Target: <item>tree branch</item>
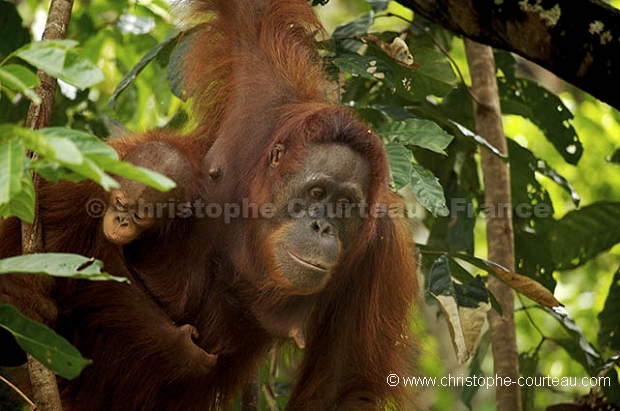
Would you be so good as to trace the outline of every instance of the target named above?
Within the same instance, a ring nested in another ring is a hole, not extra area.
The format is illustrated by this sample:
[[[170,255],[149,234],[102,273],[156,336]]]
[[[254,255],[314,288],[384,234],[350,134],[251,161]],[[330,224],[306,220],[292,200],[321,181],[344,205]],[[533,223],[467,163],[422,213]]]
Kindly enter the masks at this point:
[[[465,0],[399,0],[400,3],[442,27],[481,43],[513,52],[544,67],[563,79],[620,110],[620,94],[614,86],[620,74],[620,11],[599,0],[560,0],[539,2],[535,0],[505,1],[501,2]]]

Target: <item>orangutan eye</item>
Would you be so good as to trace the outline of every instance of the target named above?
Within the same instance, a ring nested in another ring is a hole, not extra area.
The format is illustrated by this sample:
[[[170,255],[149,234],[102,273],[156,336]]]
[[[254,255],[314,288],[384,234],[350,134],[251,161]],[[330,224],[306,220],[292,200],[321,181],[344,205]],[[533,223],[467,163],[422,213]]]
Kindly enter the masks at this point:
[[[321,187],[313,187],[309,192],[310,198],[314,200],[321,200],[325,198],[326,194],[325,190]]]
[[[350,199],[345,197],[346,198],[342,198],[338,199],[336,203],[339,208],[343,208],[343,209],[347,207],[352,203]]]
[[[270,154],[270,158],[269,159],[271,168],[272,167],[277,167],[282,160],[282,158],[285,152],[285,146],[281,144],[276,144],[272,150]]]
[[[125,205],[121,199],[119,198],[117,198],[116,201],[116,206],[117,210],[122,211],[126,211],[126,209]]]

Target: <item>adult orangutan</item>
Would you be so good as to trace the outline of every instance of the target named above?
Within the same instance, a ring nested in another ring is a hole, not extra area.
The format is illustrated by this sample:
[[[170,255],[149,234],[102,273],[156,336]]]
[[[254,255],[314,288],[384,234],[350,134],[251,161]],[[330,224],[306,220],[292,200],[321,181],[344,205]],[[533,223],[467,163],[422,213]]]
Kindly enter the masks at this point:
[[[98,297],[86,283],[79,295],[61,294],[60,330],[94,361],[76,381],[66,382],[63,398],[71,411],[226,410],[273,345],[291,338],[305,351],[286,410],[293,411],[410,409],[411,399],[405,387],[391,387],[385,382],[389,374],[410,375],[415,356],[409,323],[411,310],[417,291],[412,238],[401,200],[388,188],[388,166],[381,141],[346,108],[327,102],[326,85],[312,37],[323,29],[306,0],[192,0],[181,2],[188,24],[197,25],[184,40],[177,74],[183,78],[185,94],[193,99],[196,128],[188,140],[199,141],[201,149],[187,154],[191,162],[200,161],[202,179],[188,186],[201,195],[193,207],[194,219],[180,228],[115,242],[123,247],[122,268],[131,274],[134,295],[146,296],[176,324],[191,326],[195,346],[204,352],[208,366],[203,373],[184,366],[178,351],[159,344],[151,347],[152,334],[144,330],[151,320],[132,330],[136,318],[124,317],[131,294]],[[142,345],[136,343],[142,334],[147,337]]]

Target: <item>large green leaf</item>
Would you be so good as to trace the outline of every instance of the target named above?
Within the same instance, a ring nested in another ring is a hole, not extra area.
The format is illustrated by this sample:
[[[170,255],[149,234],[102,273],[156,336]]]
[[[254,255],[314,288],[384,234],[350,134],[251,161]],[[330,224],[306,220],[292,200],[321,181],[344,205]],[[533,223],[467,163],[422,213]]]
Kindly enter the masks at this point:
[[[0,138],[4,138],[17,139],[21,140],[26,147],[39,155],[66,165],[78,165],[82,163],[84,159],[78,147],[72,142],[68,140],[54,136],[47,137],[39,130],[37,131],[22,127],[10,125],[0,125]]]
[[[6,87],[23,94],[29,99],[33,101],[36,104],[40,104],[41,98],[36,94],[32,88],[40,84],[37,76],[29,70],[22,66],[13,64],[0,66],[0,85]]]
[[[513,78],[500,78],[498,82],[502,110],[503,114],[513,114],[521,116],[530,120],[543,132],[545,136],[554,146],[560,155],[570,164],[577,164],[583,152],[583,147],[574,128],[569,121],[574,117],[570,111],[557,96],[533,82],[525,79]]]
[[[469,365],[469,376],[473,378],[483,377],[484,375],[482,368],[482,365],[485,359],[491,343],[490,332],[487,330],[481,337],[479,345]],[[461,399],[468,409],[472,410],[471,402],[478,391],[480,387],[476,384],[467,384],[462,388]]]
[[[0,206],[8,203],[12,197],[22,190],[22,178],[24,174],[24,167],[23,160],[25,149],[24,144],[19,140],[10,140],[2,141],[0,133]]]
[[[79,375],[83,369],[90,361],[82,357],[78,350],[63,338],[47,327],[24,316],[13,306],[5,304],[0,304],[0,326],[12,334],[21,347],[45,366],[63,378],[72,379]]]
[[[81,56],[74,48],[78,43],[72,40],[45,40],[27,45],[15,52],[15,55],[52,76],[60,79],[78,88],[83,90],[104,80],[104,76],[100,69],[87,59]]]
[[[592,345],[585,338],[582,331],[563,309],[545,309],[551,316],[557,320],[562,327],[563,331],[563,335],[557,336],[552,339],[564,348],[570,356],[578,362],[587,370],[589,375],[596,375],[599,368],[603,365],[603,361],[600,355]]]
[[[427,169],[417,164],[412,164],[412,170],[411,185],[415,195],[419,202],[430,212],[435,216],[446,216],[450,214],[446,204],[443,190],[437,178]]]
[[[9,125],[0,125],[0,141],[10,138],[16,141],[23,141],[26,147],[44,158],[45,160],[33,163],[33,169],[39,168],[43,170],[43,174],[55,178],[66,177],[73,181],[88,178],[98,183],[107,190],[118,186],[117,182],[106,172],[137,181],[160,190],[165,191],[176,186],[175,182],[162,174],[126,163],[120,161],[114,149],[99,139],[87,133],[77,130],[59,127],[53,127],[34,131],[21,127]],[[8,171],[9,164],[5,166],[6,160],[0,163]],[[74,174],[68,173],[67,169]]]
[[[77,130],[55,127],[40,130],[40,132],[47,138],[62,138],[67,139],[76,145],[85,158],[84,164],[79,167],[68,166],[70,169],[94,180],[106,188],[114,187],[118,184],[102,171],[105,171],[123,177],[137,181],[159,190],[166,191],[176,186],[175,182],[162,174],[141,167],[137,167],[119,160],[117,154],[114,149],[97,138],[89,134]]]
[[[384,80],[393,85],[393,76],[390,67],[384,62],[376,57],[362,56],[357,54],[347,53],[331,60],[332,63],[340,69],[355,76],[371,79]]]
[[[158,44],[153,48],[130,70],[116,87],[109,100],[108,99],[108,104],[112,109],[116,105],[116,100],[121,93],[134,82],[142,70],[153,60],[161,57],[162,56],[169,57],[172,50],[178,43],[180,38],[185,34],[181,33],[177,33],[174,35],[170,36],[162,42]]]
[[[118,183],[101,169],[93,159],[84,156],[77,144],[70,137],[78,134],[82,139],[87,137],[94,145],[107,146],[95,137],[79,131],[62,128],[43,129],[35,131],[16,126],[2,125],[0,128],[0,135],[8,135],[23,140],[27,148],[31,150],[44,158],[68,169],[83,177],[88,178],[98,183],[107,190],[118,186]],[[114,151],[109,146],[106,150]],[[80,142],[79,138],[75,140]]]
[[[412,170],[413,166],[412,161],[412,155],[411,151],[399,144],[389,143],[385,147],[387,157],[396,191],[407,185],[411,180]]]
[[[456,78],[449,63],[444,55],[435,52],[429,49],[421,49],[411,50],[417,68],[403,66],[397,62],[376,44],[369,43],[366,55],[379,59],[390,67],[389,75],[386,75],[386,81],[397,95],[407,100],[418,102],[426,99],[430,95],[443,97],[455,88]]]
[[[375,18],[375,12],[372,11],[355,20],[345,24],[339,25],[334,31],[331,38],[337,41],[337,46],[342,49],[353,52],[355,52],[364,44],[359,40],[354,38],[367,34],[370,27],[374,22]]]
[[[428,95],[443,96],[453,90],[457,83],[457,79],[450,63],[444,54],[429,48],[411,49],[416,64],[420,67],[416,70],[417,77],[411,86],[420,89],[427,90]]]
[[[575,268],[589,261],[600,253],[609,249],[620,242],[620,202],[601,201],[570,212],[557,222],[549,233],[549,244],[556,268],[561,270]]]
[[[598,333],[598,339],[601,347],[609,348],[615,351],[620,351],[620,269],[615,274],[607,296],[603,310],[598,315],[600,326]]]
[[[576,324],[564,309],[558,309],[551,310],[538,307],[547,313],[556,320],[560,327],[559,331],[544,335],[547,339],[554,342],[560,346],[576,361],[586,370],[589,376],[594,377],[600,377],[603,375],[610,378],[611,386],[607,383],[600,386],[604,393],[609,397],[612,402],[616,402],[620,400],[620,385],[618,382],[618,377],[614,367],[617,361],[617,357],[606,359],[602,357],[595,347],[591,345],[584,335],[581,329]]]
[[[539,161],[532,152],[508,138],[508,145],[510,160],[511,191],[512,195],[513,217],[515,233],[515,242],[516,264],[520,272],[538,281],[551,291],[555,288],[556,282],[552,275],[555,268],[549,248],[547,234],[556,222],[553,218],[554,208],[550,197],[546,189],[538,180],[535,173]]]
[[[424,148],[441,154],[446,155],[445,149],[449,145],[453,138],[442,129],[433,121],[421,119],[412,118],[401,121],[396,121],[385,124],[377,130],[377,133],[383,137],[407,145],[412,145]]]
[[[168,191],[176,186],[176,184],[173,180],[162,174],[145,168],[132,165],[132,164],[115,160],[105,157],[97,158],[98,165],[102,167],[107,171],[116,175],[129,179],[134,180],[161,191]]]
[[[26,173],[22,177],[21,190],[13,195],[8,202],[4,204],[0,204],[0,218],[7,218],[13,216],[17,217],[24,221],[32,223],[34,221],[35,209],[35,191],[33,182],[31,176]]]
[[[112,276],[102,271],[103,264],[101,261],[75,254],[63,253],[42,253],[38,254],[30,254],[2,259],[0,259],[0,274],[9,274],[14,273],[51,275],[51,276],[102,281],[113,280],[121,282],[127,282],[125,278]]]

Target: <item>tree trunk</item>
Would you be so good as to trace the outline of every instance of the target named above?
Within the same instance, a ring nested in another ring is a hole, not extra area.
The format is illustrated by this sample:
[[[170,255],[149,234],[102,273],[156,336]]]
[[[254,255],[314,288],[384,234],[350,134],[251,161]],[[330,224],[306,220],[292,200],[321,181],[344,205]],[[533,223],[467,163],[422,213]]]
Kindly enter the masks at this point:
[[[32,385],[34,401],[39,411],[62,411],[62,407],[55,374],[29,355],[28,360],[28,369]],[[39,70],[37,74],[41,84],[36,90],[42,100],[40,105],[30,104],[26,124],[31,128],[36,130],[50,125],[57,83],[56,79],[44,72]],[[73,0],[52,0],[42,40],[64,39],[70,19],[73,4]],[[24,255],[42,250],[43,240],[42,233],[36,212],[33,225],[22,222],[22,248]],[[35,191],[38,184],[38,175],[33,175]]]
[[[520,387],[517,383],[519,376],[519,368],[514,315],[514,295],[512,289],[494,277],[488,276],[488,287],[501,306],[503,311],[501,315],[494,310],[489,311],[488,318],[490,326],[495,375],[503,379],[508,377],[512,383],[508,386],[496,386],[496,395],[497,411],[521,411]],[[488,258],[514,272],[514,244],[512,218],[509,165],[488,150],[482,149],[481,156],[487,214],[487,232]],[[467,40],[465,45],[472,81],[472,92],[477,100],[474,104],[475,131],[503,153],[507,155],[507,145],[503,130],[496,78],[496,69],[492,48]]]

